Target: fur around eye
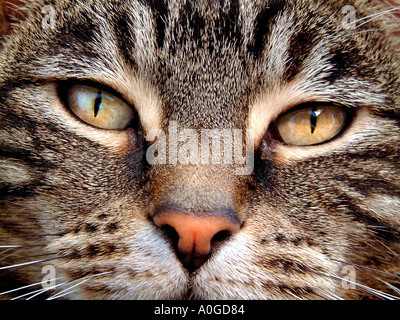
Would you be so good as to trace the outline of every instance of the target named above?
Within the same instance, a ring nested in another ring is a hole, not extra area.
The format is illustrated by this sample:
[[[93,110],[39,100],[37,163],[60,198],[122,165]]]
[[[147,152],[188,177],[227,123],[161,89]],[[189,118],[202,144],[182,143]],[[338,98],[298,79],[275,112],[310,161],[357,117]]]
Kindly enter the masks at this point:
[[[291,111],[288,112],[279,117],[275,123],[276,129],[282,141],[288,145],[305,146],[320,144],[328,141],[340,133],[344,128],[349,116],[348,111],[345,107],[333,105],[323,105],[319,106],[309,106]]]
[[[134,110],[129,105],[119,98],[107,92],[102,89],[86,85],[79,84],[75,84],[67,89],[67,100],[68,106],[76,116],[85,122],[95,127],[103,129],[125,129],[132,121],[135,115]]]
[[[257,302],[259,310],[246,300],[301,300],[400,299],[400,0],[187,0],[0,0],[0,300],[42,299],[131,300],[138,315],[141,310],[160,319],[169,314],[178,318],[193,314],[190,300],[202,300],[196,314],[245,315],[254,319],[269,306]],[[151,306],[141,300],[159,300]]]

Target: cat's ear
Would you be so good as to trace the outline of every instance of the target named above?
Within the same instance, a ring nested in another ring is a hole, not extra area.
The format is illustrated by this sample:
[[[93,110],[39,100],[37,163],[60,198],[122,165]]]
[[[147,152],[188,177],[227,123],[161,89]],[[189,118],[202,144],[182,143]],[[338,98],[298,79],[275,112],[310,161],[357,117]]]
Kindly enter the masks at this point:
[[[24,15],[20,9],[21,9],[25,0],[0,0],[0,36],[8,34],[12,29],[12,22],[20,20],[24,18]]]

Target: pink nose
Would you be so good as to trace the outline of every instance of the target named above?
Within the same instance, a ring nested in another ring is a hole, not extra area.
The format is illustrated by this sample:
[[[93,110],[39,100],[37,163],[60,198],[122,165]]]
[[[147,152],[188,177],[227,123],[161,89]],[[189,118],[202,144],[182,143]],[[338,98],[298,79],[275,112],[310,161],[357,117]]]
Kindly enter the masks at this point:
[[[153,218],[154,223],[160,227],[168,226],[173,228],[179,236],[177,247],[180,255],[181,261],[185,264],[191,263],[193,257],[206,256],[210,253],[213,238],[218,234],[222,232],[230,235],[236,233],[240,228],[240,224],[239,219],[234,219],[228,215],[219,214],[213,215],[194,215],[176,210],[166,210],[156,214]]]

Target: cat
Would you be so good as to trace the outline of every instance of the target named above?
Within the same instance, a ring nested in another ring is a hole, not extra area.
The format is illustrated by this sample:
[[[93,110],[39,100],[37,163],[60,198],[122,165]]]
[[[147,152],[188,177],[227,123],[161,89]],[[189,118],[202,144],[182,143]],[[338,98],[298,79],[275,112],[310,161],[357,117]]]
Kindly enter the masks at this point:
[[[0,298],[99,299],[398,299],[400,295],[400,130],[399,1],[334,0],[200,1],[181,0],[39,0],[8,4],[3,1],[0,61]]]

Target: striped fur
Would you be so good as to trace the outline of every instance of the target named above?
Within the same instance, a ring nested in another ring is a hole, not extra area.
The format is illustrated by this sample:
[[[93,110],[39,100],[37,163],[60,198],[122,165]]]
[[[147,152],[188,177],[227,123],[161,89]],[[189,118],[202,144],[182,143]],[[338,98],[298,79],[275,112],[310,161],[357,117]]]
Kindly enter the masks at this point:
[[[26,18],[10,26],[12,30],[3,37],[0,58],[0,283],[4,292],[43,281],[42,266],[51,265],[65,285],[38,295],[81,299],[338,299],[389,298],[400,297],[400,127],[400,71],[396,31],[388,28],[397,19],[387,4],[364,1],[274,0],[263,1],[117,0],[43,0],[27,2],[23,12]],[[251,176],[235,176],[229,168],[215,166],[151,165],[144,158],[150,142],[145,136],[155,128],[167,132],[171,120],[183,128],[200,129],[229,128],[252,129],[255,137],[255,166]],[[241,230],[215,249],[210,259],[193,274],[183,268],[167,238],[148,218],[165,202],[190,210],[233,210],[243,222]],[[270,125],[279,115],[296,105],[311,101],[331,102],[351,108],[354,112],[353,122],[340,137],[327,143],[310,147],[287,146],[269,138],[267,132]],[[135,106],[141,128],[116,131],[97,129],[78,121],[65,106],[60,88],[75,80],[96,83],[116,92],[129,104]],[[344,28],[342,8],[350,4],[357,10],[355,28]],[[52,5],[56,13],[54,29],[42,27],[44,5]],[[343,285],[349,265],[355,270],[355,278],[350,289]],[[2,296],[16,297],[32,289],[28,288]],[[67,287],[82,282],[69,292]]]

